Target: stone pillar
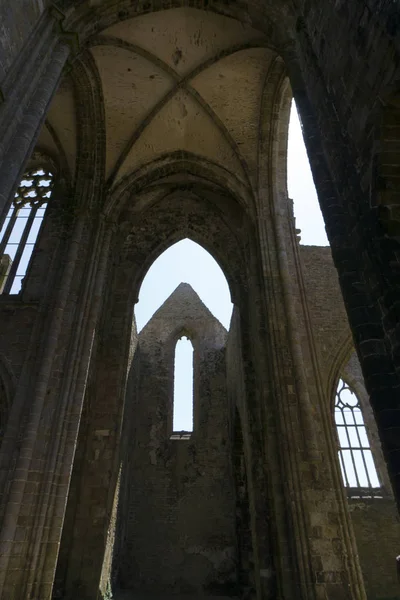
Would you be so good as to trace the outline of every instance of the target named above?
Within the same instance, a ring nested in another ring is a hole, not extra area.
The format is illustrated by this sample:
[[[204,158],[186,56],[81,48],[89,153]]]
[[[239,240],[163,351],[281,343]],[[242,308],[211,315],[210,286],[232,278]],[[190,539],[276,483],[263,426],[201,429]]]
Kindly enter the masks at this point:
[[[349,518],[343,498],[333,441],[333,422],[329,422],[322,410],[324,398],[300,264],[291,203],[287,196],[286,174],[287,140],[291,97],[284,66],[277,63],[275,72],[271,71],[269,84],[273,83],[278,92],[270,96],[267,86],[263,101],[265,113],[274,115],[272,119],[262,123],[260,135],[261,159],[270,155],[270,169],[260,170],[257,219],[260,260],[264,282],[262,287],[264,319],[267,332],[265,339],[265,369],[269,376],[261,388],[266,390],[263,419],[265,435],[265,462],[270,465],[272,504],[276,511],[275,535],[278,539],[278,549],[275,555],[280,557],[278,582],[285,598],[297,597],[303,599],[339,598],[349,600],[366,600],[355,545],[348,532]],[[288,588],[288,578],[292,580],[292,589]]]
[[[28,373],[28,379],[19,384],[19,394],[29,401],[30,410],[25,423],[21,424],[20,442],[15,467],[10,473],[7,489],[5,513],[0,534],[0,596],[13,600],[24,598],[51,599],[54,576],[83,400],[99,312],[103,297],[103,285],[107,265],[110,231],[101,219],[94,224],[82,214],[77,221],[69,242],[63,271],[57,283],[45,323],[47,334],[43,336],[43,350],[37,363],[40,367],[34,377]]]
[[[47,43],[46,53],[40,51],[43,41],[39,36],[37,43],[39,50],[32,48],[31,56],[26,58],[27,64],[15,74],[14,89],[10,89],[10,95],[0,107],[0,213],[5,210],[22,175],[25,164],[33,150],[36,140],[46,116],[47,110],[58,85],[65,64],[70,53],[71,47],[67,38],[57,41],[57,35],[54,31],[54,17],[47,15],[46,27],[39,32]],[[29,84],[24,73],[28,68],[33,79],[32,73],[39,73],[35,85]],[[18,78],[22,79],[23,86],[19,85]],[[47,47],[51,49],[50,54]]]

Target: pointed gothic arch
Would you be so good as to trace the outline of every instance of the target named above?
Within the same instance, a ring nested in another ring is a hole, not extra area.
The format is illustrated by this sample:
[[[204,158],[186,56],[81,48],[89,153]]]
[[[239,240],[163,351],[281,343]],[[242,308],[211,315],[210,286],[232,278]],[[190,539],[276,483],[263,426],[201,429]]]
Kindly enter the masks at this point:
[[[220,265],[211,253],[201,244],[189,237],[184,238],[172,243],[158,255],[149,267],[141,283],[138,301],[135,306],[136,323],[139,331],[144,327],[147,322],[176,287],[183,282],[190,284],[202,298],[210,310],[224,325],[228,329],[232,311],[231,294],[226,276]],[[182,335],[190,335],[183,331]],[[150,291],[154,288],[155,292]]]
[[[124,285],[128,283],[133,305],[137,302],[140,288],[149,268],[162,253],[175,243],[187,238],[203,247],[216,261],[227,279],[233,304],[238,302],[250,265],[246,264],[246,254],[256,250],[243,243],[246,238],[251,240],[253,225],[248,214],[226,188],[215,188],[206,181],[193,183],[186,191],[180,188],[185,184],[178,179],[170,183],[166,188],[156,182],[151,184],[135,197],[135,204],[131,203],[131,194],[125,194],[124,206],[120,206],[119,223],[120,236],[115,241],[121,261],[118,270],[128,272],[129,281],[124,275]],[[152,201],[141,204],[139,199],[151,193]],[[207,222],[213,223],[213,228],[207,227]]]

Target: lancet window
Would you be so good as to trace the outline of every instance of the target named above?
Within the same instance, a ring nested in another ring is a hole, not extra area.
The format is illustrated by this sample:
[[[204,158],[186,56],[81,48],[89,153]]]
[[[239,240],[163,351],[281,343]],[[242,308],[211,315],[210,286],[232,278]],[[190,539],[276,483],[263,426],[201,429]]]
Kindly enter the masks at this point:
[[[339,378],[335,401],[335,420],[338,436],[339,446],[338,455],[344,484],[350,491],[351,496],[374,496],[379,495],[380,484],[375,466],[370,444],[359,400],[353,391],[343,380]]]
[[[187,337],[183,336],[176,343],[175,351],[174,372],[173,422],[173,431],[170,439],[189,439],[193,431],[193,346],[191,341]]]
[[[27,270],[36,240],[38,236],[45,213],[52,192],[54,180],[53,175],[50,171],[41,168],[29,170],[25,173],[9,209],[0,233],[0,254],[1,258],[0,269],[0,289],[3,294],[17,294],[21,291],[22,282]]]

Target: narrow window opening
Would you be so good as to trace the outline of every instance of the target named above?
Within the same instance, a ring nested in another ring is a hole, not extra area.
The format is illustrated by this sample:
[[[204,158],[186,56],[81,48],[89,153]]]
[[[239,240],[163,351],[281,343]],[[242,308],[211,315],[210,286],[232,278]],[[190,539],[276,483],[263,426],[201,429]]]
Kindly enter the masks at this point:
[[[174,372],[173,422],[173,431],[171,439],[189,439],[193,431],[193,347],[191,342],[187,337],[183,336],[176,343],[175,351]]]
[[[287,166],[287,180],[289,197],[293,199],[296,222],[296,226],[301,231],[301,244],[324,246],[329,245],[315,187],[306,149],[303,138],[302,129],[294,99],[291,108],[288,139]]]
[[[338,435],[339,447],[339,461],[344,484],[352,497],[381,497],[381,492],[377,492],[381,487],[375,466],[369,441],[359,401],[357,397],[347,384],[339,378],[335,402],[335,421]]]
[[[53,185],[53,174],[42,169],[35,169],[25,173],[16,193],[0,232],[0,291],[4,294],[18,294],[21,290],[23,278],[25,277],[32,254],[52,191]]]

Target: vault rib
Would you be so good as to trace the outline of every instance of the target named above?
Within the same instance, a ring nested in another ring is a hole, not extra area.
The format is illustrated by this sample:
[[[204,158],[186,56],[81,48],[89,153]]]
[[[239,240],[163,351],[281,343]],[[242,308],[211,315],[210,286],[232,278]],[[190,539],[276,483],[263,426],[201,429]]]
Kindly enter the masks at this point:
[[[185,89],[197,102],[208,115],[227,141],[242,167],[246,179],[246,183],[251,187],[250,178],[247,163],[242,155],[236,142],[225,125],[212,108],[196,90],[188,83]]]
[[[229,47],[203,62],[186,75],[182,77],[163,60],[139,46],[125,41],[113,36],[98,36],[91,40],[90,47],[103,46],[114,46],[138,54],[162,70],[175,81],[175,86],[160,99],[135,130],[117,160],[107,180],[107,187],[112,186],[120,169],[146,128],[163,108],[180,89],[184,89],[199,105],[212,121],[227,142],[243,169],[247,184],[251,187],[247,164],[239,149],[237,144],[224,124],[209,104],[190,84],[195,77],[223,59],[227,57],[242,51],[255,48],[270,48],[264,41],[239,44]]]
[[[275,105],[277,94],[279,94],[281,89],[282,83],[287,76],[284,64],[280,56],[276,55],[271,61],[262,86],[259,109],[258,126],[258,130],[260,134],[257,146],[257,159],[256,182],[256,189],[258,194],[260,183],[261,162],[262,156],[269,156],[268,152],[270,152],[273,144],[273,129],[272,125],[268,137],[268,142],[265,138],[265,133],[264,114],[268,114],[270,99],[266,93],[270,86],[274,91],[274,99],[272,104]],[[284,177],[287,179],[287,172]]]
[[[114,46],[137,54],[162,70],[176,81],[180,81],[182,78],[164,61],[155,55],[140,46],[133,44],[115,36],[98,35],[90,40],[89,47],[104,46]]]

